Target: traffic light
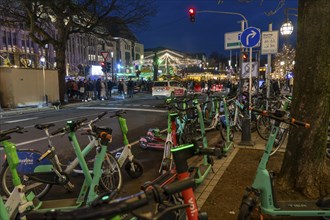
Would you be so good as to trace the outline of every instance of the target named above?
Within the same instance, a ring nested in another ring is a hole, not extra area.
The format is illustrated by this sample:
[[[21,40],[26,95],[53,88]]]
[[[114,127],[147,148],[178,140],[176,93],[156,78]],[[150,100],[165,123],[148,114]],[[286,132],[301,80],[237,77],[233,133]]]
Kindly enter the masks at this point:
[[[106,66],[104,62],[101,62],[101,67],[103,72],[107,72]]]
[[[248,62],[248,53],[247,52],[243,52],[242,55],[243,62]]]
[[[195,22],[195,9],[191,8],[189,10],[190,20],[191,22]]]
[[[113,65],[109,62],[106,63],[106,68],[107,72],[111,72],[112,66]]]

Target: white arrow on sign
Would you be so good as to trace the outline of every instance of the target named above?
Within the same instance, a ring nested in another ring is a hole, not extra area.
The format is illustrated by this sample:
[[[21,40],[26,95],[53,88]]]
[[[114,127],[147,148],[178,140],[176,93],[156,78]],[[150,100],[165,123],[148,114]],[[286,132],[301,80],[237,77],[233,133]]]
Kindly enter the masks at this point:
[[[249,39],[250,37],[254,38],[256,34],[257,33],[253,30],[252,29],[252,33],[248,34],[246,37],[246,44],[249,45]]]

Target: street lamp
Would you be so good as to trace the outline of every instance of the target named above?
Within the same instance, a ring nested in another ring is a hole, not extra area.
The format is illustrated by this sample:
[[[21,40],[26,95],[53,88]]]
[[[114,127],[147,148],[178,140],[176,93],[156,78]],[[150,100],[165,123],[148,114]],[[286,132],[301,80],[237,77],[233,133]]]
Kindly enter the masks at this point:
[[[286,8],[285,11],[285,15],[286,19],[284,23],[282,25],[280,29],[280,33],[284,36],[287,36],[292,34],[294,28],[291,21],[289,20],[288,16],[291,15],[298,16],[298,14],[295,14],[289,13],[289,10],[293,10],[297,11],[297,9],[295,8]]]
[[[42,67],[43,75],[43,100],[45,103],[46,106],[48,103],[48,96],[47,98],[45,87],[46,87],[45,84],[45,70],[46,60],[44,56],[41,56],[40,59],[40,63]]]

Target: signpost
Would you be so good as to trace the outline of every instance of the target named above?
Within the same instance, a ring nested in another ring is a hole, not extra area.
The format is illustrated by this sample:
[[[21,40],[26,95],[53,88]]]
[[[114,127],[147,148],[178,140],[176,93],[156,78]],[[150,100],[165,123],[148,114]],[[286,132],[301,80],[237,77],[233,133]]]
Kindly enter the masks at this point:
[[[269,54],[276,54],[278,51],[278,31],[269,31],[267,32],[262,32],[261,45],[261,53],[262,55]]]
[[[252,61],[252,47],[254,47],[259,46],[260,38],[261,37],[259,29],[254,27],[250,27],[246,29],[245,29],[240,36],[240,40],[243,46],[247,48],[249,48],[249,69],[248,67],[249,75],[249,106],[251,106],[252,90],[252,68],[253,70]],[[245,117],[243,122],[242,129],[242,139],[240,143],[242,145],[248,145],[252,146],[254,145],[251,140],[251,127],[250,129],[251,121],[251,110],[249,113],[249,118]],[[243,64],[242,67],[242,72],[241,76],[243,77]]]
[[[240,49],[242,46],[240,39],[240,34],[243,33],[239,31],[237,32],[233,32],[225,33],[225,50],[238,49]]]
[[[109,54],[108,52],[101,52],[102,57],[104,58],[104,61],[105,63]]]

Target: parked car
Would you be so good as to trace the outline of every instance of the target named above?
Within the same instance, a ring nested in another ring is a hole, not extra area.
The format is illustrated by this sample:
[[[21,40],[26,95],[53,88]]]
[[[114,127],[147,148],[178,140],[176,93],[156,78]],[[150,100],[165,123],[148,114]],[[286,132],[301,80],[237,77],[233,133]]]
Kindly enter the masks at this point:
[[[155,81],[152,87],[152,96],[156,97],[156,98],[160,97],[183,96],[187,94],[187,90],[180,82],[176,81]]]

